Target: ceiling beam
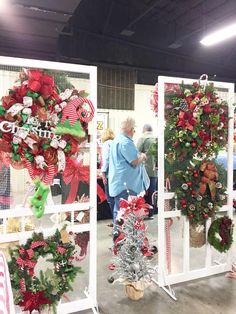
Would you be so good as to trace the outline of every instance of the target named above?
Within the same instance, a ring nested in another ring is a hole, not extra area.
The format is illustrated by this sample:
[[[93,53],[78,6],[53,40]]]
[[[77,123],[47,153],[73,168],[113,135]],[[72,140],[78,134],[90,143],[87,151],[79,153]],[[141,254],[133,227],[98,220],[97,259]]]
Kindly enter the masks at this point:
[[[72,13],[67,11],[61,10],[49,9],[51,8],[40,6],[35,6],[26,4],[22,4],[16,1],[15,3],[14,1],[12,5],[19,8],[26,9],[33,11],[45,13],[58,14],[70,17],[73,16],[73,11]]]
[[[105,66],[107,67],[134,70],[141,72],[146,72],[152,74],[154,74],[157,80],[158,75],[174,76],[179,77],[188,78],[199,79],[199,74],[198,74],[191,72],[187,72],[167,70],[161,70],[157,67],[148,68],[139,66],[123,65],[117,63],[103,62],[99,62],[87,60],[82,58],[71,57],[63,56],[65,55],[60,55],[59,57],[59,61],[64,62],[69,62],[80,63],[89,65],[93,65],[98,67],[101,66]],[[235,77],[234,79],[227,77],[222,76],[216,77],[213,75],[208,77],[210,81],[212,81],[220,79],[221,80],[231,82],[236,82],[236,81]]]
[[[110,18],[112,13],[114,4],[114,0],[111,0],[110,7],[109,5],[109,9],[106,19],[106,21],[105,21],[102,33],[105,34],[108,26],[110,22]]]
[[[203,65],[207,65],[212,66],[221,70],[225,70],[225,66],[221,63],[218,63],[218,64],[205,61],[205,60],[198,57],[198,58],[193,59],[193,58],[194,57],[181,54],[174,51],[171,51],[155,47],[148,46],[134,42],[129,41],[115,37],[108,35],[104,35],[86,30],[79,28],[74,28],[74,33],[72,39],[72,40],[76,40],[76,33],[83,33],[85,34],[94,36],[100,39],[108,40],[116,42],[124,45],[142,49],[162,54],[166,56],[167,55],[179,58],[179,59],[186,60],[192,62],[198,62],[202,64]],[[228,68],[226,72],[230,73],[235,76],[235,70],[232,68]]]
[[[19,32],[9,30],[2,28],[0,28],[0,35],[1,37],[6,37],[5,35],[10,34],[8,37],[8,38],[17,39],[21,41],[21,43],[24,39],[25,41],[25,37],[20,39],[19,35],[20,36],[25,36],[32,37],[34,39],[35,37],[42,38],[57,39],[59,32],[55,32],[56,36],[51,36],[46,34],[46,33],[42,35],[42,34],[33,33]],[[3,36],[1,34],[1,33],[4,34]]]
[[[128,25],[125,26],[121,32],[125,30],[129,29],[144,17],[149,13],[156,7],[159,2],[159,0],[155,0],[150,6],[145,9],[147,10],[145,10],[134,19],[130,21]]]
[[[35,20],[45,22],[56,24],[60,24],[63,25],[67,24],[67,21],[63,21],[63,20],[47,18],[47,17],[45,18],[37,16],[31,16],[24,14],[11,13],[10,16],[13,17],[22,18],[26,20]]]

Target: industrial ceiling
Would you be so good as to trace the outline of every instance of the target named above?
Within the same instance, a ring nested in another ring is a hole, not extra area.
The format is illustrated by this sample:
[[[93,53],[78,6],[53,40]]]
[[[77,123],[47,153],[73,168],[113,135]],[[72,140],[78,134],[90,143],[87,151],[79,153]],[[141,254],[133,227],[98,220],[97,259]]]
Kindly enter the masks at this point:
[[[202,46],[199,42],[202,37],[213,29],[236,21],[236,0],[230,0],[91,0],[58,0],[54,1],[44,0],[0,0],[6,3],[6,7],[0,7],[0,55],[4,55],[49,60],[89,64],[114,66],[135,69],[139,72],[139,81],[143,83],[151,83],[160,74],[168,75],[196,77],[203,73],[207,73],[209,77],[220,80],[236,82],[236,37],[223,43],[210,47]]]

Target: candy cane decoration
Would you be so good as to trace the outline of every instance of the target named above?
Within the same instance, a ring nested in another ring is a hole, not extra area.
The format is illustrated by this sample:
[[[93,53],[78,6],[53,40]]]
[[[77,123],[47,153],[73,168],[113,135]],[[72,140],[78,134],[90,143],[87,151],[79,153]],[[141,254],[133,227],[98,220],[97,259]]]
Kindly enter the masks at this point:
[[[208,75],[206,74],[202,74],[199,79],[199,81],[202,81],[202,85],[203,85],[205,89],[208,82]]]
[[[55,165],[49,165],[47,168],[47,173],[43,176],[41,180],[44,184],[48,185],[52,184],[56,171],[56,169]]]
[[[38,176],[42,182],[47,185],[50,185],[53,181],[56,172],[56,168],[55,165],[49,165],[47,168],[47,173],[42,176],[43,175],[36,176],[38,175],[35,175],[34,169],[30,161],[26,160],[25,163],[25,165],[31,178],[34,181]]]
[[[30,161],[29,160],[25,160],[25,166],[27,169],[30,176],[32,180],[35,180],[37,176],[35,176],[34,171],[34,170]]]
[[[172,218],[167,218],[169,219],[165,219],[165,226],[166,244],[166,256],[167,270],[169,274],[171,271],[171,243],[170,230],[170,226],[171,226],[173,222]],[[165,200],[164,206],[164,210],[167,211],[171,210],[170,209],[170,202],[169,200]],[[170,190],[171,186],[170,185],[170,181],[168,177],[166,180],[166,192]]]
[[[10,276],[8,268],[4,254],[0,251],[0,314],[15,314],[14,304],[13,299],[12,290],[10,280]]]

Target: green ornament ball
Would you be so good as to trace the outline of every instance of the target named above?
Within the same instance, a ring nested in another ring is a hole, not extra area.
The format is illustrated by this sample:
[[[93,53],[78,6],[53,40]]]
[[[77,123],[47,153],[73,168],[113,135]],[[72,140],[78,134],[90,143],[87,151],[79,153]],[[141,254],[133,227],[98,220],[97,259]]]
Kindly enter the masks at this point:
[[[192,145],[188,142],[186,142],[185,145],[186,148],[190,147]]]
[[[191,135],[192,135],[193,138],[196,138],[198,134],[196,133],[198,132],[193,131]]]

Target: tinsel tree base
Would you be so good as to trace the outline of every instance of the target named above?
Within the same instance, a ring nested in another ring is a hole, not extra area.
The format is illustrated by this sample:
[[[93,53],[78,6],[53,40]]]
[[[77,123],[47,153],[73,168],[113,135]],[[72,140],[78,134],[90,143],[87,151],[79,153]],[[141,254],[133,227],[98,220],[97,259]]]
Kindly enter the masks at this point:
[[[142,285],[139,284],[139,282],[134,282],[125,285],[125,289],[126,295],[127,295],[129,299],[133,300],[137,300],[141,299],[144,295],[144,289],[142,289]]]

